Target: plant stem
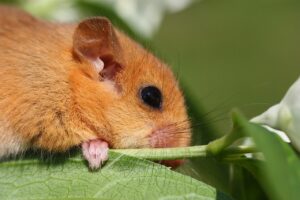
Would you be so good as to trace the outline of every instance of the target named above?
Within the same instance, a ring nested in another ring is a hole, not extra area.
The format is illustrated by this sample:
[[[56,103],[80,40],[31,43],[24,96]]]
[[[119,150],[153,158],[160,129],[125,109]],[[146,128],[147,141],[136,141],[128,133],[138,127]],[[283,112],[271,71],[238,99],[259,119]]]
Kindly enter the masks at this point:
[[[110,152],[113,152],[120,153],[139,158],[153,160],[170,160],[181,159],[199,157],[204,157],[213,156],[213,155],[208,153],[207,150],[207,145],[201,145],[197,146],[185,147],[175,148],[171,148],[141,149],[111,149]],[[256,148],[252,146],[239,146],[235,147],[227,147],[229,148],[223,150],[222,155],[223,156],[242,154],[249,153],[253,153],[257,152]]]

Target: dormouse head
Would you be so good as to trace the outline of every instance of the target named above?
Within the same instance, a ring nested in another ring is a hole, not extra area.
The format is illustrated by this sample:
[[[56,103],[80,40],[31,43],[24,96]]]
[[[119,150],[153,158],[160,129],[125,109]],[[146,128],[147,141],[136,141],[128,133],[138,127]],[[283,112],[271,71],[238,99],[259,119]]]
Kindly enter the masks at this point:
[[[75,79],[75,83],[74,97],[82,118],[95,133],[95,134],[108,142],[112,148],[176,147],[189,145],[190,139],[190,123],[186,111],[183,95],[173,74],[167,65],[158,59],[124,34],[112,26],[108,19],[99,17],[85,20],[78,25],[75,31],[73,39],[73,50],[74,58],[78,63],[78,68]]]

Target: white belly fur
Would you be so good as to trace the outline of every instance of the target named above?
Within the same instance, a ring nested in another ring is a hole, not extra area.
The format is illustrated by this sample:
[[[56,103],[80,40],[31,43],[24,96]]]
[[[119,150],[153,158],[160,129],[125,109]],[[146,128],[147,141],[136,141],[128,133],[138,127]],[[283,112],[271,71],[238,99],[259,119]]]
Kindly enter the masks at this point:
[[[0,160],[10,156],[14,156],[25,151],[28,147],[28,146],[24,140],[24,139],[21,138],[19,134],[16,133],[10,128],[9,123],[4,120],[0,119]]]

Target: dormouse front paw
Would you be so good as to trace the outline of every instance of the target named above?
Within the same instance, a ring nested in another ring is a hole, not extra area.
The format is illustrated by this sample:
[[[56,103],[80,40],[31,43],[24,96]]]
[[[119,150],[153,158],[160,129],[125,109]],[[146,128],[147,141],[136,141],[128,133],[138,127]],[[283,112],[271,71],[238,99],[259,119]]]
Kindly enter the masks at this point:
[[[100,139],[95,139],[93,140],[92,140],[82,143],[82,150],[84,158],[88,161],[90,169],[94,170],[99,168],[107,159],[108,161],[108,150],[109,150],[107,142]]]

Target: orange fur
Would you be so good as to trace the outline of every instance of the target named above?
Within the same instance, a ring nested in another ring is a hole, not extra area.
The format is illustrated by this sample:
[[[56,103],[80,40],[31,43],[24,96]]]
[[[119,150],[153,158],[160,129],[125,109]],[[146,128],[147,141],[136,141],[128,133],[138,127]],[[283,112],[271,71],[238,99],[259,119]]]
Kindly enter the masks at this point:
[[[16,154],[30,147],[38,148],[50,151],[64,151],[85,141],[100,138],[107,141],[112,148],[161,147],[187,146],[190,141],[190,126],[186,112],[183,96],[171,71],[166,65],[114,27],[116,38],[119,44],[118,49],[113,51],[121,58],[121,68],[113,81],[119,87],[120,91],[109,81],[100,79],[89,62],[76,58],[73,49],[73,34],[77,27],[77,24],[56,24],[35,19],[23,11],[8,7],[0,7],[0,95],[0,151]],[[141,101],[138,95],[139,88],[146,85],[154,85],[161,89],[163,96],[163,106],[161,111],[151,109]],[[15,141],[13,146],[3,139],[8,137]],[[161,140],[153,143],[153,138]]]

